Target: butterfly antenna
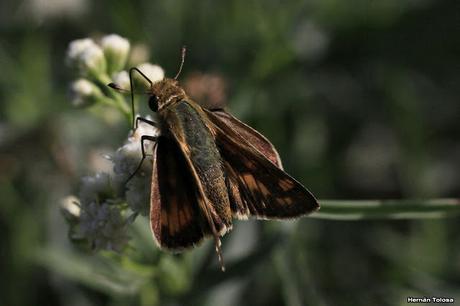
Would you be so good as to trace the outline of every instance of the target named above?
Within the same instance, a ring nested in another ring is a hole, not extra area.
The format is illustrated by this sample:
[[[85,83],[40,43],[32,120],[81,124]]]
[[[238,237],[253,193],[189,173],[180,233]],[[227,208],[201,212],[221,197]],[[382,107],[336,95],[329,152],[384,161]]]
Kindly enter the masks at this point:
[[[186,50],[186,46],[183,46],[181,52],[181,63],[178,71],[175,77],[174,76],[174,80],[178,80],[177,79],[179,76],[182,70],[185,60]]]

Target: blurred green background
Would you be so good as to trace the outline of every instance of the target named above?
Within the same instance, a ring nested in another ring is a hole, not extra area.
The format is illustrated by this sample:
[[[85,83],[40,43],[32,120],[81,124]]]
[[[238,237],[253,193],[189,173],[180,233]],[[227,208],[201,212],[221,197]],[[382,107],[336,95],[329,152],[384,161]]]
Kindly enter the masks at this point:
[[[455,0],[433,1],[390,0],[228,1],[173,1],[1,0],[0,7],[0,306],[48,305],[406,305],[406,296],[445,296],[460,299],[460,244],[458,219],[396,221],[374,220],[346,222],[306,218],[293,222],[236,222],[234,231],[222,240],[228,271],[222,274],[217,267],[212,245],[208,243],[184,255],[171,255],[158,251],[151,240],[147,223],[140,220],[133,231],[137,245],[127,254],[87,254],[78,250],[67,238],[67,226],[59,211],[59,202],[65,195],[77,193],[81,177],[111,167],[101,156],[114,150],[122,144],[129,130],[125,122],[112,120],[110,114],[98,115],[71,106],[67,93],[73,75],[64,62],[66,48],[72,39],[117,33],[149,49],[151,62],[161,65],[170,77],[176,73],[181,45],[187,45],[188,52],[181,81],[197,73],[219,75],[226,89],[226,99],[232,113],[265,134],[278,148],[286,169],[322,199],[342,199],[438,197],[458,197],[460,190],[460,2]]]

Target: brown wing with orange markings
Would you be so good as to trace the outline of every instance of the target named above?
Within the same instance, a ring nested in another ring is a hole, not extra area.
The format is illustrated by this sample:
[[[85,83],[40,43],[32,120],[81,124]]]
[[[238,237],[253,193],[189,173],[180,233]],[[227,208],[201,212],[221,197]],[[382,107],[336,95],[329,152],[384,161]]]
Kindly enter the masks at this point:
[[[152,231],[157,242],[160,247],[174,251],[179,251],[193,246],[200,242],[210,231],[199,210],[199,204],[200,198],[197,194],[194,182],[188,168],[185,160],[177,144],[169,138],[164,137],[160,137],[156,145],[154,152],[154,158],[151,197],[151,205],[150,218]]]
[[[208,111],[209,120],[215,124],[216,139],[223,161],[224,167],[226,171],[227,185],[231,202],[231,208],[235,217],[242,219],[252,216],[258,218],[279,219],[292,218],[307,214],[320,208],[317,201],[313,195],[298,182],[268,159],[265,155],[248,142],[251,138],[244,137],[228,125],[226,121]]]
[[[253,146],[269,160],[283,170],[281,160],[277,151],[271,142],[267,138],[257,131],[241,121],[222,109],[216,109],[211,112],[215,115],[231,129],[232,129],[243,137],[247,142]]]

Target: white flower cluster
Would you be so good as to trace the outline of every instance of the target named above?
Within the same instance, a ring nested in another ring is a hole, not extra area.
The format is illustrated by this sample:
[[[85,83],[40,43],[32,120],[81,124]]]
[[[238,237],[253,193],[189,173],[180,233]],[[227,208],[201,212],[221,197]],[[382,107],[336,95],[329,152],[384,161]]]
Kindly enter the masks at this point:
[[[130,43],[127,39],[115,34],[103,36],[98,43],[89,38],[79,39],[70,42],[67,53],[67,64],[76,70],[80,78],[72,83],[71,88],[71,100],[74,105],[79,106],[87,106],[92,105],[97,102],[107,100],[101,88],[112,82],[124,89],[129,89],[130,85],[128,72],[124,70],[129,58],[131,47]],[[148,63],[143,63],[137,66],[153,83],[164,78],[164,72],[161,67]],[[136,76],[136,82],[143,86],[147,84],[145,80]]]
[[[127,243],[129,239],[127,232],[129,224],[139,215],[145,216],[149,214],[152,162],[151,157],[146,157],[143,163],[139,167],[142,156],[141,139],[142,135],[158,136],[158,130],[149,124],[140,122],[139,126],[128,138],[125,144],[112,155],[107,158],[113,162],[113,173],[100,173],[90,177],[83,178],[78,198],[69,198],[63,202],[61,209],[70,226],[70,237],[96,250],[104,249],[108,250],[121,251]],[[74,105],[79,106],[87,106],[100,102],[117,108],[129,118],[131,117],[127,99],[119,93],[103,87],[112,82],[116,84],[118,88],[129,89],[130,85],[129,75],[125,66],[128,60],[130,49],[130,44],[128,40],[115,34],[111,34],[103,37],[98,43],[88,38],[76,40],[70,43],[67,55],[67,62],[78,71],[79,78],[71,84],[71,98]],[[164,78],[164,71],[160,66],[144,63],[137,66],[153,83]],[[151,155],[154,148],[152,141],[145,141],[144,150],[147,155]],[[136,86],[148,85],[138,74],[134,74]]]
[[[87,177],[83,178],[79,198],[71,197],[63,201],[61,209],[65,216],[71,226],[71,238],[80,241],[86,242],[87,246],[94,250],[99,250],[103,249],[117,251],[121,251],[128,241],[128,237],[126,229],[127,224],[126,219],[123,215],[119,205],[120,201],[116,197],[116,190],[112,184],[109,174],[98,174],[92,177]]]
[[[127,226],[132,223],[137,215],[147,216],[149,211],[152,164],[151,158],[146,158],[139,169],[135,172],[140,163],[142,157],[141,148],[141,135],[158,136],[158,129],[141,122],[137,130],[131,135],[123,146],[117,150],[113,156],[108,157],[114,165],[113,173],[99,173],[93,176],[83,178],[78,198],[72,197],[63,201],[61,209],[70,226],[71,237],[76,240],[86,242],[87,246],[94,250],[103,250],[121,251],[128,242]],[[145,152],[153,152],[153,142],[145,142]]]

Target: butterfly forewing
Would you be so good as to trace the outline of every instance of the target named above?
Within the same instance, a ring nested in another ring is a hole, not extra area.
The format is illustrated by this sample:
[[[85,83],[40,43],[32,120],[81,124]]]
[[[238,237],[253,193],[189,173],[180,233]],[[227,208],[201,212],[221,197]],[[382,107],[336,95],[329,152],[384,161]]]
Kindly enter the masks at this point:
[[[160,137],[155,145],[152,181],[151,202],[151,210],[150,214],[151,226],[154,236],[160,247],[176,251],[190,247],[200,242],[209,230],[207,225],[202,216],[199,209],[199,201],[203,201],[196,192],[196,184],[191,175],[183,155],[178,146],[172,139],[165,137]]]

